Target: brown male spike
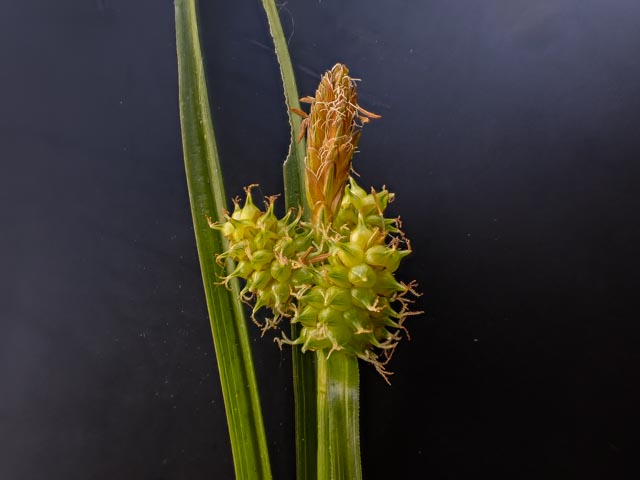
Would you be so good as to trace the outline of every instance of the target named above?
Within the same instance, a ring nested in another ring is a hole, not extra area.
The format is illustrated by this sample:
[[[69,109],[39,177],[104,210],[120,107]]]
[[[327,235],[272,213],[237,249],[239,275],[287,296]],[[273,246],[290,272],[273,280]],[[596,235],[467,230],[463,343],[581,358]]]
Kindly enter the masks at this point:
[[[314,224],[331,222],[340,206],[346,183],[351,172],[351,162],[357,146],[362,126],[372,118],[382,118],[378,115],[367,111],[358,105],[356,81],[349,76],[349,70],[345,65],[338,63],[323,75],[314,97],[304,97],[300,101],[312,104],[308,115],[297,109],[293,112],[303,117],[300,139],[306,134],[306,180],[305,184],[307,199],[312,212],[312,220]]]

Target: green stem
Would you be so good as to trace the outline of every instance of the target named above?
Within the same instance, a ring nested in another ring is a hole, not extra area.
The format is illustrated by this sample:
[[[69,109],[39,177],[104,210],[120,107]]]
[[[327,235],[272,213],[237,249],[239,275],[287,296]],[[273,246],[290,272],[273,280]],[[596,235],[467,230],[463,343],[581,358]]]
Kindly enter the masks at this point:
[[[305,217],[308,218],[308,207],[305,200],[304,189],[304,179],[306,147],[304,138],[297,142],[301,127],[301,118],[291,112],[291,108],[300,108],[299,96],[292,64],[280,19],[274,0],[263,0],[262,3],[266,13],[282,78],[290,129],[290,142],[288,154],[283,166],[285,193],[287,208],[304,207]],[[315,357],[311,354],[303,354],[299,347],[293,347],[292,352],[294,403],[295,411],[296,480],[312,480],[316,478],[316,452],[317,448],[316,413],[316,372]],[[291,324],[291,338],[298,338],[300,331],[299,324]]]
[[[317,480],[360,480],[362,476],[359,431],[359,373],[357,356],[334,350],[327,359],[325,351],[317,351],[316,355],[317,373],[318,441],[317,459]]]
[[[237,281],[231,283],[232,292],[215,282],[226,273],[224,268],[215,262],[216,255],[226,250],[227,243],[221,233],[209,227],[208,220],[221,221],[226,207],[226,199],[211,116],[197,23],[196,0],[175,0],[175,12],[180,116],[185,169],[197,247],[224,402],[236,475],[238,479],[271,479],[270,463],[243,304],[239,300],[239,286]],[[230,272],[233,267],[229,261],[225,270]]]

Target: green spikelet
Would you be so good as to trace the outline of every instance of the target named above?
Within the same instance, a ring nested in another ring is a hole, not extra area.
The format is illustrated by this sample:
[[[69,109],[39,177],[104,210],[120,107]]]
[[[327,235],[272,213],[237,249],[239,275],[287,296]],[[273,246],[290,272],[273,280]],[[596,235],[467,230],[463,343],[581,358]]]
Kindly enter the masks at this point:
[[[310,116],[305,119],[307,137],[313,147],[307,151],[307,196],[314,213],[310,222],[301,221],[301,212],[290,211],[279,220],[274,211],[276,197],[268,197],[264,212],[253,203],[252,186],[247,187],[244,203],[237,199],[232,213],[225,216],[225,222],[210,225],[220,230],[229,241],[229,248],[218,259],[231,258],[236,264],[236,269],[222,281],[237,277],[244,281],[241,298],[253,307],[253,320],[265,330],[277,327],[283,318],[301,325],[299,337],[290,339],[283,334],[277,342],[298,346],[304,351],[344,351],[374,365],[386,380],[389,373],[385,367],[398,343],[406,332],[404,322],[407,317],[419,313],[410,311],[411,297],[417,295],[414,282],[406,284],[396,279],[395,274],[404,258],[411,253],[410,244],[400,229],[399,219],[388,218],[383,214],[395,196],[386,189],[366,191],[347,175],[361,128],[371,118],[380,118],[358,107],[354,84],[345,68],[336,66],[323,79],[316,98],[306,99],[312,104]],[[260,324],[255,315],[262,309],[268,310],[272,316]]]
[[[352,178],[345,190],[341,205],[331,226],[319,226],[302,221],[292,210],[279,220],[274,213],[275,197],[268,198],[264,212],[254,204],[251,192],[253,186],[247,188],[243,206],[236,199],[234,212],[226,217],[226,221],[211,226],[222,231],[229,242],[229,249],[223,254],[236,262],[236,269],[226,279],[238,277],[244,280],[243,299],[253,305],[254,321],[259,310],[268,309],[273,316],[262,325],[263,331],[277,326],[284,317],[303,326],[298,338],[289,339],[282,335],[278,342],[300,346],[305,351],[325,350],[328,354],[335,350],[346,351],[374,365],[385,378],[389,374],[385,366],[405,331],[404,320],[415,313],[409,311],[409,295],[416,295],[413,283],[405,284],[397,280],[394,274],[402,261],[411,251],[409,244],[398,228],[398,220],[384,218],[384,211],[394,195],[384,189],[367,193]]]

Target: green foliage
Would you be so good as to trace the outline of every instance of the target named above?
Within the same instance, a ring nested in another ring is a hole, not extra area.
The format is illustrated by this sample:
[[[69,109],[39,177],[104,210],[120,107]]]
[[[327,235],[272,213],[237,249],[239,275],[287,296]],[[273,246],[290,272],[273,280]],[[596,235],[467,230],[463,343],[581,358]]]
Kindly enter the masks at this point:
[[[226,200],[211,117],[198,31],[195,0],[175,0],[176,38],[178,63],[180,115],[185,169],[196,241],[225,407],[236,475],[240,479],[271,479],[271,474],[267,445],[243,306],[238,299],[239,286],[237,281],[230,281],[227,288],[216,284],[215,279],[235,267],[230,260],[222,264],[216,263],[215,257],[227,248],[226,239],[218,232],[209,227],[208,221],[222,220],[226,206]]]

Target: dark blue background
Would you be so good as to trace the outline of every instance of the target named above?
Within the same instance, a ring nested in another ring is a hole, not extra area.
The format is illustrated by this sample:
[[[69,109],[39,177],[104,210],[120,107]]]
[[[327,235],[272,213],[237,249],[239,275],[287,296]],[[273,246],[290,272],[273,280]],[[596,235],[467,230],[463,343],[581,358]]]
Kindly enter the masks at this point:
[[[640,3],[634,0],[378,1],[313,0],[286,3],[281,10],[301,95],[313,94],[321,73],[340,60],[360,79],[360,104],[384,117],[366,127],[354,165],[366,187],[386,185],[398,194],[391,213],[400,214],[415,251],[398,275],[420,281],[426,315],[409,320],[411,341],[402,343],[390,367],[396,372],[389,387],[372,369],[362,365],[362,449],[365,479],[637,479],[640,330],[638,326],[640,167]],[[0,478],[4,480],[130,479],[134,480],[229,479],[233,476],[225,419],[192,230],[179,131],[173,7],[171,1],[79,0],[15,0],[2,3],[0,18],[0,255]],[[201,21],[213,111],[229,198],[242,192],[242,186],[258,181],[264,194],[282,192],[281,164],[287,148],[288,132],[279,74],[260,1],[201,2]],[[253,328],[255,355],[275,479],[294,478],[290,356]]]

